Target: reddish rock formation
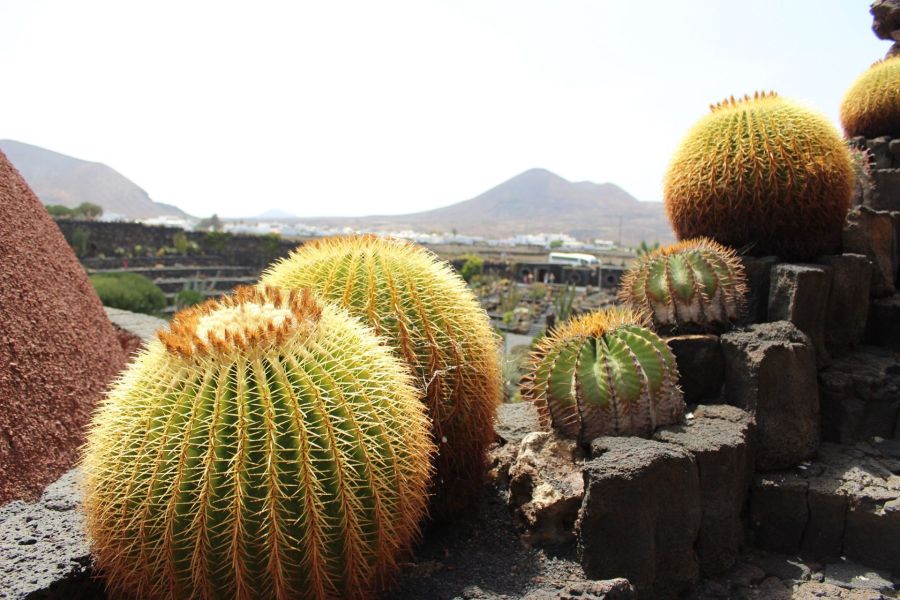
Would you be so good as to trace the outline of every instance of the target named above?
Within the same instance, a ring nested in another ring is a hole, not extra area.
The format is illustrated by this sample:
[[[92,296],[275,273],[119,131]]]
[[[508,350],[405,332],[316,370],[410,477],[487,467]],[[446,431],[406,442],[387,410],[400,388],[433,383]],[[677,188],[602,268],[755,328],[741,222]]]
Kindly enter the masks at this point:
[[[45,486],[58,478],[75,463],[93,407],[108,383],[125,363],[125,353],[85,273],[58,228],[6,156],[0,151],[0,505],[14,499],[37,499]]]

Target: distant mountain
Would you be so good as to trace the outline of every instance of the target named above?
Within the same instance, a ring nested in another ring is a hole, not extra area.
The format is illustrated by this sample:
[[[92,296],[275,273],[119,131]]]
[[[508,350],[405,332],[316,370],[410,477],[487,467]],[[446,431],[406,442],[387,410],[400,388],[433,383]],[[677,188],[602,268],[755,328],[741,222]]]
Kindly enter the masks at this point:
[[[84,202],[91,202],[102,206],[105,213],[113,213],[126,218],[135,219],[164,216],[190,217],[175,206],[153,201],[143,189],[113,169],[101,163],[85,161],[35,146],[12,140],[0,140],[0,148],[25,179],[44,204],[60,204],[72,208]]]
[[[350,218],[330,218],[302,219],[306,223],[322,225],[345,226],[386,230],[407,228],[428,232],[456,230],[460,233],[498,238],[519,234],[543,232],[564,232],[586,241],[596,238],[619,241],[621,225],[621,241],[627,245],[637,245],[641,240],[667,242],[675,240],[661,202],[641,202],[613,183],[571,182],[545,169],[531,169],[471,199],[437,209],[405,215]]]

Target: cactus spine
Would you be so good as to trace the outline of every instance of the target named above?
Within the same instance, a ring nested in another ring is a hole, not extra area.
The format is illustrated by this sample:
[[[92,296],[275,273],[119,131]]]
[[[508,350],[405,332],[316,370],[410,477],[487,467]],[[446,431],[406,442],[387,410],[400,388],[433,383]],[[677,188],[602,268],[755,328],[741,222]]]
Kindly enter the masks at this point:
[[[716,331],[726,329],[741,316],[747,288],[743,265],[734,251],[706,238],[695,238],[660,248],[645,255],[623,276],[617,297],[622,303],[644,311],[651,315],[656,329],[665,332]]]
[[[437,446],[435,497],[431,513],[441,516],[454,512],[467,504],[480,485],[484,474],[487,448],[494,439],[493,424],[496,409],[502,398],[498,340],[478,302],[458,274],[428,251],[411,243],[372,236],[350,236],[331,238],[303,245],[286,258],[271,266],[262,277],[262,283],[289,289],[309,287],[326,299],[340,304],[368,323],[391,342],[398,356],[406,360],[415,376],[433,422],[433,435]]]
[[[179,598],[280,599],[364,598],[394,573],[398,555],[412,543],[425,510],[431,451],[427,420],[405,367],[368,329],[341,309],[320,303],[312,294],[242,287],[233,296],[200,305],[177,314],[168,329],[146,347],[115,384],[95,416],[84,457],[87,523],[96,565],[105,576],[112,595],[173,600]]]
[[[900,137],[900,56],[895,56],[875,63],[853,83],[843,99],[840,109],[840,119],[847,137],[862,136],[869,138],[883,136]]]
[[[627,309],[613,308],[580,316],[567,322],[543,338],[532,354],[530,368],[523,382],[522,398],[534,402],[544,428],[551,427],[586,444],[599,435],[650,435],[658,426],[681,422],[685,407],[681,391],[677,384],[679,378],[675,359],[666,343],[647,328],[649,320],[644,314]]]
[[[822,116],[772,93],[728,100],[712,107],[712,112],[696,124],[687,135],[676,152],[666,175],[664,195],[668,216],[679,239],[707,236],[723,244],[757,256],[776,255],[789,260],[801,260],[840,251],[842,225],[850,204],[854,181],[849,152],[834,127]]]

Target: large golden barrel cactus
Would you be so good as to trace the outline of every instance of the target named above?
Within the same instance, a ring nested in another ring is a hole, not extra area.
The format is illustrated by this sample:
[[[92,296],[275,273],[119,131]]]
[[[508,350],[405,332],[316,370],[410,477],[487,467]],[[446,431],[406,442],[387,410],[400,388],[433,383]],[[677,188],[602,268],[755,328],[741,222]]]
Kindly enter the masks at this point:
[[[313,294],[243,287],[233,295],[178,313],[168,329],[142,351],[109,393],[95,416],[84,458],[87,524],[96,565],[105,577],[112,597],[230,599],[365,598],[393,575],[398,557],[413,541],[426,508],[431,452],[427,418],[405,367],[369,329],[340,308],[321,303]]]
[[[707,238],[696,238],[661,247],[643,256],[622,277],[618,293],[619,302],[651,314],[655,329],[667,333],[687,333],[701,331],[721,331],[727,329],[742,316],[747,288],[744,268],[735,251]]]
[[[881,136],[900,137],[900,56],[894,56],[874,64],[857,79],[848,90],[842,102],[840,110],[840,119],[847,137],[862,136],[869,138]]]
[[[262,277],[261,283],[291,289],[310,287],[324,298],[344,306],[392,342],[397,354],[410,365],[433,422],[433,436],[437,445],[435,497],[431,512],[437,516],[445,516],[466,505],[482,482],[485,471],[486,450],[494,439],[493,420],[502,396],[497,335],[493,333],[487,316],[461,277],[448,265],[420,246],[404,241],[366,235],[329,238],[301,246],[288,257],[271,266]]]
[[[692,128],[674,155],[665,179],[664,199],[669,218],[678,239],[706,236],[720,243],[757,256],[776,255],[789,260],[802,260],[840,251],[842,224],[849,208],[854,182],[849,152],[838,133],[825,117],[771,93],[736,100],[732,98],[711,107],[712,111]]]
[[[576,317],[555,329],[540,341],[530,357],[530,367],[523,381],[522,398],[535,404],[543,426],[553,428],[565,435],[587,443],[597,437],[607,435],[630,435],[649,436],[657,427],[682,421],[685,409],[676,361],[666,342],[648,329],[649,319],[644,313],[623,308],[612,308]]]

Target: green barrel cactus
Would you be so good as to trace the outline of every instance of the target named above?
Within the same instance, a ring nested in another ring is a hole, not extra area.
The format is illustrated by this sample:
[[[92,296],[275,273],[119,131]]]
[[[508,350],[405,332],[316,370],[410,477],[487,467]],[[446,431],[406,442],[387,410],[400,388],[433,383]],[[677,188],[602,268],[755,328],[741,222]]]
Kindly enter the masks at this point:
[[[425,249],[412,243],[369,235],[330,238],[302,245],[288,257],[272,265],[260,279],[263,284],[289,289],[310,288],[326,299],[346,307],[351,313],[367,322],[390,342],[398,356],[408,362],[433,422],[433,436],[438,448],[432,516],[447,517],[467,506],[481,486],[486,469],[486,451],[495,438],[493,423],[497,407],[502,399],[502,381],[499,362],[499,340],[490,325],[488,317],[460,276],[447,264]]]
[[[111,596],[174,600],[182,598],[263,599],[367,598],[395,573],[399,556],[411,546],[425,513],[432,451],[428,421],[405,365],[394,357],[371,330],[339,308],[322,303],[311,293],[244,287],[220,301],[210,301],[177,314],[166,331],[144,349],[109,392],[95,416],[84,455],[87,525],[96,567],[105,577]]]
[[[734,251],[707,238],[695,238],[660,248],[641,257],[635,265],[626,272],[621,281],[618,294],[618,301],[651,314],[655,329],[667,333],[685,333],[701,331],[723,331],[742,316],[747,288],[743,265]]]
[[[650,319],[642,313],[627,309],[613,308],[576,317],[554,330],[541,340],[531,356],[529,370],[522,384],[522,398],[535,404],[543,427],[555,429],[566,436],[588,443],[596,437],[607,435],[649,436],[657,427],[682,421],[685,409],[682,393],[678,385],[679,376],[674,356],[665,342],[647,328]]]
[[[895,56],[875,63],[854,82],[844,96],[840,109],[840,119],[847,137],[861,136],[872,138],[883,136],[900,137],[900,56]]]
[[[678,240],[704,236],[755,256],[777,255],[786,260],[807,260],[823,254],[840,253],[843,223],[850,205],[854,180],[849,151],[835,128],[824,116],[774,94],[763,93],[737,100],[732,98],[712,107],[712,112],[698,122],[685,137],[673,158],[665,177],[664,198],[667,213]]]

